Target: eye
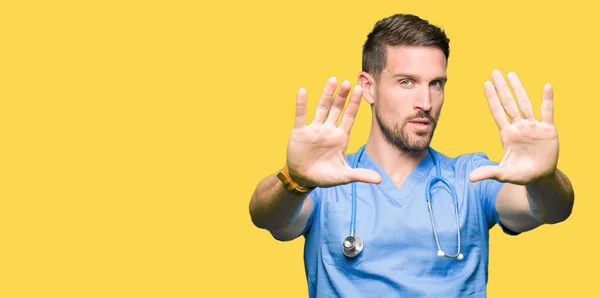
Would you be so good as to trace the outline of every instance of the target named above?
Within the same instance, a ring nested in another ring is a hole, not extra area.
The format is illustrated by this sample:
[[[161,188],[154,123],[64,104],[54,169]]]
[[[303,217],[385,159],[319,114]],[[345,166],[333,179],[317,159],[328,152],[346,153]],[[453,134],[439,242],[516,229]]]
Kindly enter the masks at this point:
[[[406,86],[407,87],[412,86],[413,82],[409,79],[403,79],[399,81],[400,85]]]
[[[444,85],[442,81],[440,80],[435,80],[437,81],[433,81],[430,85],[438,89],[441,89]]]

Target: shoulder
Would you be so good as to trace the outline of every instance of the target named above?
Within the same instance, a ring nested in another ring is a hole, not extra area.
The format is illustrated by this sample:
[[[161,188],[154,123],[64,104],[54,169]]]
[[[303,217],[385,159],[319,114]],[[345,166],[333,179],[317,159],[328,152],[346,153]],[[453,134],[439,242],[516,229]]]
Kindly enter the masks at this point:
[[[438,153],[436,154],[443,171],[450,173],[451,176],[455,183],[457,183],[466,187],[472,188],[477,191],[479,188],[494,182],[488,180],[484,181],[470,182],[469,175],[475,170],[483,166],[491,166],[499,164],[491,160],[485,152],[472,152],[470,153],[464,153],[453,157]]]
[[[498,163],[490,160],[487,154],[483,152],[473,152],[461,154],[455,157],[449,157],[440,154],[440,163],[446,165],[445,168],[452,167],[454,174],[454,184],[467,190],[463,194],[471,196],[477,204],[478,208],[468,210],[479,210],[485,219],[487,225],[487,229],[489,229],[499,222],[495,206],[496,198],[504,183],[491,179],[472,182],[468,178],[472,171],[483,166],[497,165]]]
[[[493,165],[497,163],[490,160],[487,154],[483,152],[476,152],[466,153],[460,154],[456,156],[449,156],[440,152],[436,152],[439,160],[441,164],[445,167],[451,167],[457,169],[464,169],[469,171],[485,165]]]

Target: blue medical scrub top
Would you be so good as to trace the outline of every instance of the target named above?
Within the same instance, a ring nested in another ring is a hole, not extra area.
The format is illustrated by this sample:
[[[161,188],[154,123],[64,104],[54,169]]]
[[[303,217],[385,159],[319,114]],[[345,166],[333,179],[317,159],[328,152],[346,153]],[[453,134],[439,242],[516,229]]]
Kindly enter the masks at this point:
[[[374,160],[364,151],[358,166],[374,170],[382,176],[381,184],[357,183],[356,235],[364,240],[363,252],[353,259],[345,257],[342,251],[342,240],[349,235],[352,205],[351,184],[327,188],[317,188],[310,195],[315,207],[304,233],[305,240],[304,261],[310,297],[486,297],[486,286],[488,278],[488,260],[489,230],[497,223],[506,234],[517,235],[501,225],[495,207],[496,195],[503,184],[492,179],[471,183],[468,179],[469,172],[481,166],[498,164],[490,161],[484,153],[463,154],[453,159],[435,151],[440,163],[443,176],[455,187],[458,197],[462,260],[437,256],[438,248],[435,240],[425,194],[428,179],[437,174],[431,155],[423,159],[399,188]],[[432,201],[433,213],[441,248],[449,255],[456,254],[458,247],[456,219],[450,191],[439,181],[432,188]],[[346,155],[346,160],[351,166],[356,153]]]

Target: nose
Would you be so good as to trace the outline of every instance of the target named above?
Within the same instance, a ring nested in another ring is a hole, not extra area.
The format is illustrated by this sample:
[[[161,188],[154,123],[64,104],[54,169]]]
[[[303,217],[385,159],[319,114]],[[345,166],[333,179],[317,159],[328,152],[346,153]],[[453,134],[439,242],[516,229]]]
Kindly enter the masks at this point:
[[[429,111],[432,107],[431,100],[431,94],[430,89],[427,85],[426,87],[421,89],[421,93],[417,96],[417,99],[415,103],[415,108],[420,109],[425,111]]]

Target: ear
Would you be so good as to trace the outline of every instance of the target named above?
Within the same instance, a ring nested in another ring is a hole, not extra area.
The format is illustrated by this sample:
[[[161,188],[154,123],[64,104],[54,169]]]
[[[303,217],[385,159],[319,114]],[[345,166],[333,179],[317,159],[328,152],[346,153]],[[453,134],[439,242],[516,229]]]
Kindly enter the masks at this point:
[[[369,104],[373,105],[374,103],[375,87],[375,82],[372,76],[364,71],[359,74],[358,79],[358,83],[361,87],[363,91],[363,96]]]

